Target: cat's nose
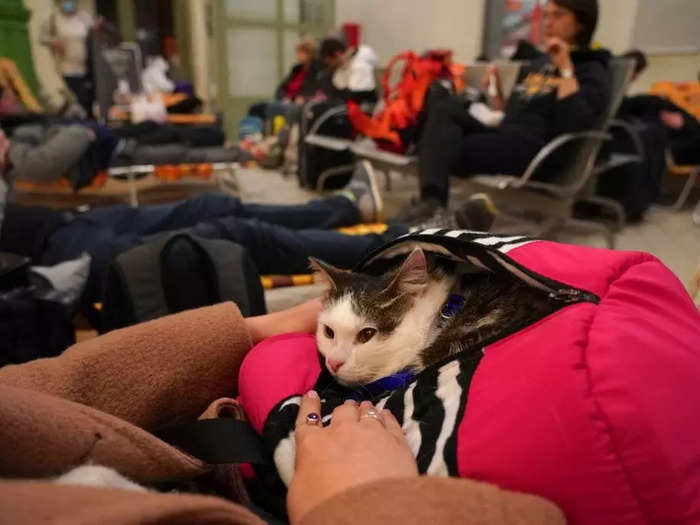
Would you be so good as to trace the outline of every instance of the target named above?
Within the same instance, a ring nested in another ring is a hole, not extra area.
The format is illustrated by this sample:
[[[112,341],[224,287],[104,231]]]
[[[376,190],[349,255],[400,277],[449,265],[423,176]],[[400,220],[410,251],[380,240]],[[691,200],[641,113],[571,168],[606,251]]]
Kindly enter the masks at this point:
[[[344,361],[338,361],[327,359],[327,364],[330,369],[333,373],[336,373],[340,367],[344,364]]]

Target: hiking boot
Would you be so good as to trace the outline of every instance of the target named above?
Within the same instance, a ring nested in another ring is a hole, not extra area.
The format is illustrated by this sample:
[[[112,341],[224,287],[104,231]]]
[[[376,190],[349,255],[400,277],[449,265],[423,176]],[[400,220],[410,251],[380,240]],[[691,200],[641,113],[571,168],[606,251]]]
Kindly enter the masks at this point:
[[[413,198],[409,205],[404,208],[398,216],[391,221],[392,223],[403,224],[409,226],[416,226],[432,219],[437,212],[444,208],[439,201],[432,199],[420,200]]]
[[[491,229],[498,211],[495,205],[489,196],[480,192],[471,196],[454,214],[455,220],[459,228],[474,231],[487,232]]]
[[[361,223],[371,223],[382,222],[384,219],[384,208],[383,201],[376,180],[373,169],[370,162],[365,160],[356,164],[352,177],[346,187],[337,193],[346,197],[353,202],[359,211]]]

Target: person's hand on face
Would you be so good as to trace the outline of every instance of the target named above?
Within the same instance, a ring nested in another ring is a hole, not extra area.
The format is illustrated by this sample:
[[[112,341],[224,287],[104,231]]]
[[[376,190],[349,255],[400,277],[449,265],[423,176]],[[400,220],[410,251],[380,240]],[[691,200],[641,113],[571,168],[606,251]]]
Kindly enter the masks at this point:
[[[418,476],[417,464],[397,421],[388,410],[377,411],[370,402],[366,401],[359,405],[350,399],[334,410],[330,425],[324,428],[321,423],[309,424],[307,418],[310,414],[321,415],[321,404],[317,393],[310,391],[302,399],[296,424],[296,469],[287,495],[287,505],[291,523],[297,523],[306,513],[328,498],[353,487],[386,478],[402,478]]]
[[[558,37],[551,37],[546,40],[545,45],[546,53],[549,55],[552,62],[560,71],[567,70],[572,70],[573,66],[569,52],[569,44],[560,38]]]

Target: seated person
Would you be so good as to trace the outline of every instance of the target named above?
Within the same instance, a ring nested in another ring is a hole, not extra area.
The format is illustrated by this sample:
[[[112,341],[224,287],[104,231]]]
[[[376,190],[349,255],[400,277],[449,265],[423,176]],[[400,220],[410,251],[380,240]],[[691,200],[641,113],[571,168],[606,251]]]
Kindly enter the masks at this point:
[[[325,96],[331,99],[352,100],[359,103],[368,102],[375,103],[378,99],[374,69],[377,64],[377,56],[373,49],[366,45],[362,45],[357,48],[349,47],[345,41],[339,37],[331,36],[322,40],[319,51],[320,59],[328,68],[322,90]]]
[[[304,37],[298,43],[296,49],[296,56],[297,62],[275,90],[274,100],[253,105],[250,109],[249,114],[265,120],[276,115],[284,115],[285,117],[295,119],[298,114],[297,107],[302,105],[316,94],[319,88],[319,82],[322,66],[317,59],[317,44],[313,37]]]
[[[341,267],[352,267],[366,253],[407,232],[408,227],[400,225],[391,226],[382,234],[351,236],[328,230],[361,222],[375,222],[381,217],[383,205],[373,175],[360,164],[353,178],[345,189],[328,198],[311,201],[306,204],[285,206],[246,204],[235,198],[222,193],[205,194],[177,203],[134,208],[124,205],[99,208],[80,214],[65,215],[47,208],[19,206],[5,201],[14,180],[23,178],[26,166],[31,167],[33,176],[38,176],[41,167],[33,164],[33,159],[44,159],[46,151],[60,147],[59,141],[49,142],[32,150],[9,143],[0,130],[0,233],[0,250],[30,257],[35,264],[52,265],[76,258],[86,251],[92,258],[91,271],[85,299],[88,304],[101,301],[102,289],[109,265],[117,255],[152,239],[156,235],[166,232],[187,231],[200,237],[231,240],[247,248],[261,274],[291,274],[308,272],[308,256],[315,256]],[[493,219],[484,199],[473,199],[453,217],[446,217],[436,226],[488,230]],[[83,128],[68,128],[77,135]]]
[[[700,122],[692,115],[669,100],[655,95],[642,94],[627,97],[623,100],[617,116],[622,119],[637,119],[648,124],[660,126],[664,129],[668,138],[668,146],[672,153],[676,163],[682,165],[696,165],[700,163]],[[634,59],[635,65],[634,80],[647,68],[647,60],[645,54],[639,50],[631,50],[621,56],[625,58]]]
[[[447,96],[433,104],[428,113],[419,148],[420,203],[409,206],[400,216],[401,221],[425,220],[448,203],[450,175],[465,176],[476,174],[521,174],[544,145],[557,135],[592,128],[604,112],[611,96],[611,81],[607,66],[610,55],[607,51],[589,49],[589,45],[596,26],[598,14],[597,0],[549,0],[544,9],[545,53],[541,55],[522,70],[519,81],[507,102],[503,99],[500,81],[497,77],[496,95],[489,98],[492,109],[504,109],[505,117],[498,127],[488,128],[469,114],[469,103],[457,97]]]

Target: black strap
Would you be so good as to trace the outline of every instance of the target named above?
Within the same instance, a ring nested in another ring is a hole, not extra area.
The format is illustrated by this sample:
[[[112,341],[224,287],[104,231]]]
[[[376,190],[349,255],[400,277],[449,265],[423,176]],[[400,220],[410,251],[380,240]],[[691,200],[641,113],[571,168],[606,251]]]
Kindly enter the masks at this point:
[[[163,429],[156,435],[161,439],[210,464],[229,463],[249,463],[268,466],[271,462],[265,451],[260,437],[247,422],[228,418],[217,418],[200,420]]]

